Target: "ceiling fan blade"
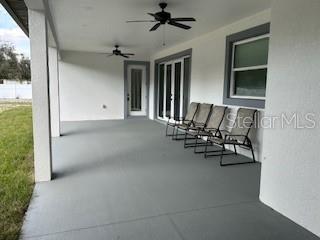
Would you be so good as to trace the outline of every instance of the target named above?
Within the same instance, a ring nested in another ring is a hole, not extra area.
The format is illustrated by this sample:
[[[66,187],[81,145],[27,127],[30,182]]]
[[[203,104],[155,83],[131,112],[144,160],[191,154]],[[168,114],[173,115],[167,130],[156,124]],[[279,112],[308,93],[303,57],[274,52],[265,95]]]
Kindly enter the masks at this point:
[[[125,55],[134,56],[136,54],[130,53],[122,53]]]
[[[153,13],[149,13],[147,14],[155,18],[157,17],[157,15]]]
[[[189,18],[172,18],[169,20],[178,21],[196,21],[196,19],[191,17]]]
[[[154,31],[160,27],[161,23],[158,23],[154,25],[149,31]]]
[[[155,13],[149,13],[147,14],[155,18],[156,21],[161,21],[162,19],[163,18]]]
[[[131,21],[125,21],[128,23],[133,23],[146,22],[158,22],[155,20],[133,20]]]
[[[192,27],[173,21],[169,21],[168,24],[173,26],[188,30],[189,29]]]
[[[121,56],[125,58],[129,58],[130,57],[123,54],[118,54]]]

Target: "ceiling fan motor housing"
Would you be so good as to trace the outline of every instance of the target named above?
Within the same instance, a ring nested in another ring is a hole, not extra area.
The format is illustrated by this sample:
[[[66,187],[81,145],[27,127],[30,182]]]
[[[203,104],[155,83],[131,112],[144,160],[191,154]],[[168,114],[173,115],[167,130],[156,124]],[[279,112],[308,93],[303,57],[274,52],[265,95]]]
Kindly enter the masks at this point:
[[[155,19],[158,21],[160,21],[161,24],[165,24],[171,17],[171,14],[167,12],[163,11],[156,13]]]
[[[119,49],[118,51],[119,45],[115,45],[115,49],[113,50],[113,54],[117,56],[118,55],[121,53]]]

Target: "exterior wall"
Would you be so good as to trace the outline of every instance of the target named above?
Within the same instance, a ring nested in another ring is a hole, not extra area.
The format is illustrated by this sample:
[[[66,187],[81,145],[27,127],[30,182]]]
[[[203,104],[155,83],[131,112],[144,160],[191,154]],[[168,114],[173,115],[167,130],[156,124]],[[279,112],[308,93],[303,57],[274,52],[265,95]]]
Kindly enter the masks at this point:
[[[59,90],[59,84],[58,63],[58,53],[56,48],[50,47],[48,49],[49,77],[49,85],[50,105],[50,109],[51,131],[51,136],[54,137],[59,137],[60,135],[60,111]]]
[[[101,120],[110,119],[124,119],[124,80],[123,59],[115,57],[108,58],[102,54],[79,52],[73,52],[69,51],[62,54],[63,58],[59,64],[60,88],[60,99],[61,121]],[[106,104],[106,108],[102,107]]]
[[[32,99],[32,88],[31,84],[27,84],[27,82],[23,82],[21,83],[17,81],[11,81],[5,80],[4,79],[3,84],[0,84],[0,99]]]
[[[247,18],[192,40],[163,50],[155,54],[151,58],[150,106],[150,114],[151,118],[154,118],[154,97],[153,93],[154,85],[154,60],[182,51],[187,49],[192,48],[192,61],[191,76],[190,97],[190,101],[205,102],[221,105],[223,104],[223,88],[224,84],[225,62],[226,36],[266,23],[270,21],[270,10],[266,10],[256,15]],[[258,160],[261,159],[262,139],[262,130],[252,131],[252,139],[256,153],[255,154]],[[251,156],[250,151],[239,151],[246,155]],[[237,107],[231,106],[232,112],[236,112]]]
[[[319,79],[320,73],[320,0],[308,0],[308,3],[300,0],[274,1],[272,8],[271,29],[272,36],[270,45],[269,70],[267,85],[266,115],[271,116],[278,116],[282,113],[292,114],[296,112],[301,116],[307,113],[315,113],[316,129],[297,129],[292,126],[283,128],[277,125],[275,129],[265,130],[264,137],[264,143],[260,199],[265,203],[294,221],[320,236],[320,165],[318,149],[320,135],[319,122],[319,105],[320,97],[319,93],[320,85]]]

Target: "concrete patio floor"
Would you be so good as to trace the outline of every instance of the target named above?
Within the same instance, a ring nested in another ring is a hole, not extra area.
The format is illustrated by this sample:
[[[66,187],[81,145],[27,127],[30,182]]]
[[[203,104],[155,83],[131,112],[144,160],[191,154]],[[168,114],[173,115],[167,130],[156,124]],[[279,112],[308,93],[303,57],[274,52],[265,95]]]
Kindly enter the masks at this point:
[[[280,240],[318,239],[317,237],[266,206],[259,201],[260,164],[232,166],[221,168],[218,159],[212,158],[205,160],[202,155],[194,155],[191,149],[185,150],[181,142],[174,142],[164,136],[165,126],[154,121],[139,119],[131,119],[122,121],[97,121],[62,123],[64,136],[53,141],[53,157],[54,181],[36,184],[33,198],[29,207],[23,227],[22,239],[36,239],[40,240],[67,239],[153,240],[179,240],[226,239],[261,240],[265,239]]]

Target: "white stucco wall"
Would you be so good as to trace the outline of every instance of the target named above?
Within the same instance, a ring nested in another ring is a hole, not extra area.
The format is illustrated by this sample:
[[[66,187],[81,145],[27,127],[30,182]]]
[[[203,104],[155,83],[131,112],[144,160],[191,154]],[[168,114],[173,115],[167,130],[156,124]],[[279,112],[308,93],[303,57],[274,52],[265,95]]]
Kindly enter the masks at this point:
[[[150,106],[149,106],[151,118],[154,118],[154,97],[153,93],[154,85],[154,60],[191,48],[192,48],[192,64],[191,75],[190,100],[192,101],[212,103],[218,105],[223,105],[223,88],[224,84],[225,62],[226,36],[266,23],[270,21],[270,10],[266,10],[258,14],[241,20],[232,24],[219,29],[215,31],[199,37],[192,40],[163,50],[151,56],[151,70],[150,93]],[[256,158],[259,160],[261,159],[262,131],[252,131],[252,140],[254,145]],[[239,151],[246,155],[251,156],[249,151]],[[230,106],[235,113],[238,107]]]
[[[60,82],[60,87],[61,121],[103,120],[106,119],[123,119],[124,115],[124,80],[123,59],[115,57],[108,58],[102,54],[67,51],[63,53],[63,58],[60,62],[59,68]],[[106,110],[101,106],[106,105]]]
[[[320,161],[318,149],[320,140],[319,118],[320,86],[320,0],[303,1],[299,0],[274,1],[272,8],[271,24],[271,32],[272,36],[270,44],[269,71],[267,86],[267,96],[266,115],[277,116],[284,112],[291,114],[296,112],[301,116],[307,113],[314,113],[317,124],[315,129],[296,129],[292,126],[281,129],[279,125],[274,129],[264,131],[264,143],[260,198],[265,203],[309,230],[320,236]]]
[[[59,90],[59,85],[58,54],[57,49],[49,46],[48,50],[48,54],[49,74],[49,85],[50,103],[50,107],[51,129],[51,136],[54,137],[59,137],[60,135],[60,111]]]

